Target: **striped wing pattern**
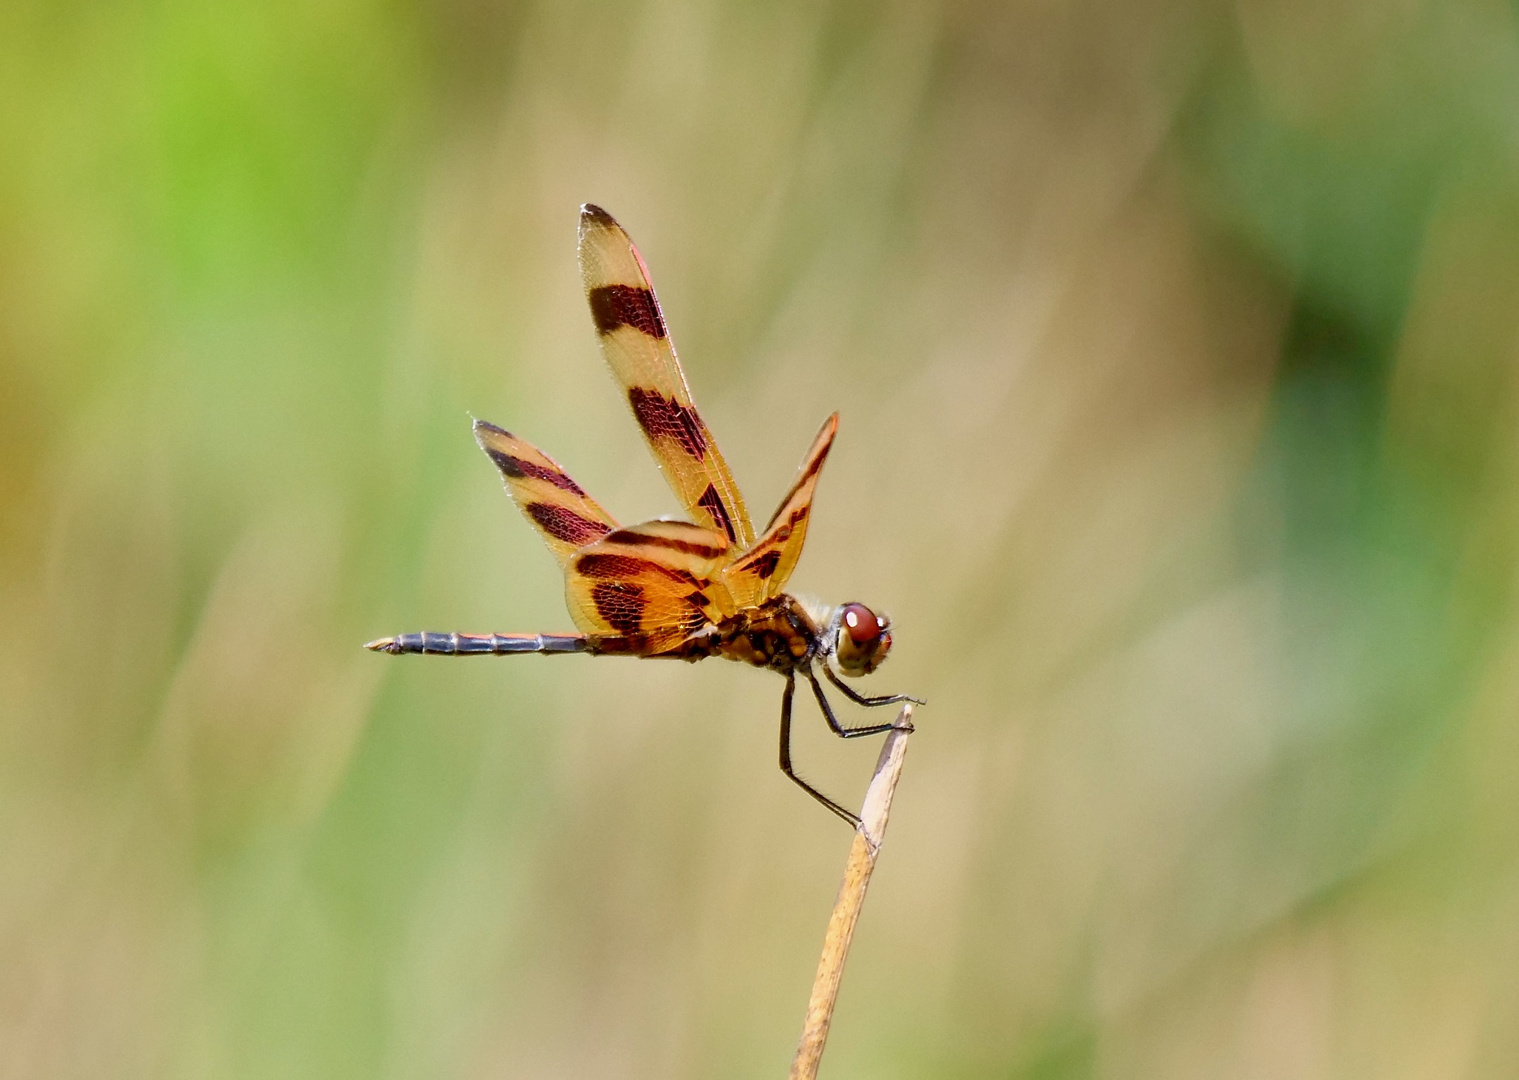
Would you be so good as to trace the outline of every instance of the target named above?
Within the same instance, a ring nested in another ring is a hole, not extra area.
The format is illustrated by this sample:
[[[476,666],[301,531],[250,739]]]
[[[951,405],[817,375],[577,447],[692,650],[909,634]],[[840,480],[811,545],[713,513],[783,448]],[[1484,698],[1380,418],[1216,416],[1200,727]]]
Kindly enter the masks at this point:
[[[640,639],[640,651],[652,655],[667,649],[735,610],[718,576],[731,550],[725,533],[686,522],[659,520],[615,530],[576,553],[567,567],[566,602],[574,621],[584,632]]]
[[[555,461],[525,441],[492,424],[477,420],[473,426],[477,442],[500,471],[511,498],[543,538],[562,566],[567,566],[576,552],[618,528],[617,522],[579,487]]]
[[[549,456],[513,434],[484,421],[474,422],[476,441],[496,465],[514,502],[539,532],[566,572],[566,604],[577,627],[588,635],[626,639],[631,651],[651,656],[671,649],[702,629],[780,594],[802,553],[815,486],[837,431],[837,413],[824,423],[775,515],[757,541],[740,493],[710,433],[694,407],[642,259],[622,228],[606,212],[587,204],[580,215],[580,259],[591,308],[606,357],[665,476],[696,523],[663,519],[623,528]]]
[[[799,468],[796,479],[759,540],[723,570],[723,581],[738,609],[755,606],[779,594],[794,570],[803,549],[815,486],[837,431],[838,416],[836,412],[826,420]]]
[[[643,260],[625,232],[607,212],[588,203],[580,209],[579,258],[588,299],[604,355],[627,396],[630,407],[673,491],[696,522],[724,533],[732,545],[743,550],[754,542],[753,526],[737,486],[711,434],[694,405]]]

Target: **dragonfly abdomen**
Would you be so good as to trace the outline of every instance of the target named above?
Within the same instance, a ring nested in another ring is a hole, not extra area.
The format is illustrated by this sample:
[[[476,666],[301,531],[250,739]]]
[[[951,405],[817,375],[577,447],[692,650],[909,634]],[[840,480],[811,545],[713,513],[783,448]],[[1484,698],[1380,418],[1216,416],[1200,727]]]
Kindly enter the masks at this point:
[[[502,655],[522,653],[576,653],[589,651],[587,638],[579,635],[532,635],[522,634],[504,635],[496,634],[482,635],[434,632],[415,632],[379,639],[365,644],[367,649],[395,654],[470,655]]]

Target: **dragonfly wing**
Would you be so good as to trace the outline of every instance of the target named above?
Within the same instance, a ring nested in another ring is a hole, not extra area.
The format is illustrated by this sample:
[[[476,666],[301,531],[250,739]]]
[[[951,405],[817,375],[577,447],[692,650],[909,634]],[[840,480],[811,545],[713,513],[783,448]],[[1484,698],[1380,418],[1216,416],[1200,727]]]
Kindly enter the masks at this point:
[[[695,522],[725,533],[731,544],[742,549],[753,542],[753,527],[737,486],[711,434],[694,405],[644,262],[623,228],[603,210],[589,203],[582,207],[579,230],[579,258],[586,291],[603,352],[668,483]]]
[[[793,484],[763,534],[752,547],[736,558],[723,572],[723,579],[736,605],[741,608],[754,606],[780,593],[794,570],[803,549],[815,486],[836,434],[838,417],[836,412],[823,425],[802,463]]]
[[[543,538],[562,566],[566,566],[575,552],[618,528],[614,519],[581,489],[556,462],[527,442],[492,424],[477,420],[473,426],[477,442],[498,468],[511,498]]]
[[[576,624],[590,634],[613,634],[642,641],[637,651],[649,655],[664,651],[732,611],[732,603],[720,579],[720,570],[727,561],[730,548],[726,533],[685,522],[661,520],[616,530],[574,554],[566,570],[566,603]]]

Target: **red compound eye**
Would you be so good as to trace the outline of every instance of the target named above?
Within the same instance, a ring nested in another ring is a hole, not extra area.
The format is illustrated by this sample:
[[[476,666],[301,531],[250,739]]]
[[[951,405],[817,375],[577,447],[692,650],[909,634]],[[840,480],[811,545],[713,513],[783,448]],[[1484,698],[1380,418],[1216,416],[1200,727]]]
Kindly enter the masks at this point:
[[[852,603],[845,606],[842,616],[842,623],[852,642],[857,645],[866,645],[878,639],[884,628],[882,621],[867,607],[858,603]]]

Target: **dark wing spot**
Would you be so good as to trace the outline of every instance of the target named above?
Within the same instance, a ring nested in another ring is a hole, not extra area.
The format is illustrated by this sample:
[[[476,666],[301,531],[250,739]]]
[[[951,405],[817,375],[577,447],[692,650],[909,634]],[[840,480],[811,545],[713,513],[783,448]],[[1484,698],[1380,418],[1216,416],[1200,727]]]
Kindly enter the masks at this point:
[[[777,549],[771,549],[756,558],[749,561],[744,565],[744,569],[752,572],[762,579],[768,579],[774,572],[781,558],[781,551]]]
[[[582,205],[581,210],[582,219],[589,220],[604,228],[614,228],[618,227],[617,223],[610,214],[600,207],[594,204],[587,203]]]
[[[736,542],[736,533],[726,507],[716,491],[714,485],[709,484],[698,500],[698,505],[707,511],[718,525],[726,534],[731,542]]]
[[[822,454],[811,460],[802,473],[795,481],[780,505],[766,526],[767,530],[777,520],[781,513],[805,484],[819,472],[826,460],[826,454]],[[794,512],[791,518],[793,523],[799,520]],[[801,515],[805,517],[805,507]]]
[[[622,581],[600,581],[592,588],[592,601],[598,613],[605,622],[620,633],[626,635],[635,633],[640,629],[645,605],[642,587]]]
[[[634,546],[659,547],[710,559],[715,558],[723,554],[722,550],[709,545],[678,539],[680,538],[638,532],[633,529],[620,529],[606,537],[611,542]]]
[[[558,488],[583,497],[586,493],[567,475],[558,471],[494,449],[487,449],[487,453],[503,474],[511,478],[517,479],[528,477],[544,481]]]
[[[702,588],[701,583],[689,572],[661,565],[655,562],[631,556],[597,551],[581,555],[574,565],[577,572],[587,577],[608,580],[626,580],[642,574],[651,572],[696,588]]]
[[[828,455],[827,450],[831,448],[831,440],[827,447],[808,462],[805,468],[793,486],[793,491],[799,488],[810,479],[818,474],[827,460]]]
[[[522,468],[523,462],[519,459],[502,451],[487,447],[486,452],[502,473],[508,477],[515,479],[523,478],[526,474]]]
[[[653,338],[662,339],[668,335],[653,292],[646,288],[617,284],[592,288],[588,294],[593,320],[600,334],[607,335],[624,325],[632,327]]]
[[[694,409],[683,406],[672,398],[666,398],[657,392],[635,386],[629,389],[629,401],[638,423],[651,441],[663,437],[674,439],[689,456],[699,461],[705,457],[707,441],[701,421]]]
[[[588,577],[606,579],[624,579],[635,575],[644,567],[648,565],[647,561],[628,556],[596,552],[581,556],[574,564],[578,572]]]
[[[525,505],[524,510],[545,533],[567,543],[580,547],[600,538],[609,531],[603,523],[587,519],[562,506],[536,502]]]
[[[695,591],[688,595],[684,598],[687,602],[699,608],[704,608],[711,603],[710,599],[701,591]]]
[[[783,539],[789,536],[791,528],[807,518],[810,513],[810,503],[803,503],[791,511],[786,525],[781,528],[786,535],[782,538],[778,532],[777,536]],[[778,508],[766,526],[767,530],[775,526],[776,522],[791,500],[789,494],[787,500]]]

